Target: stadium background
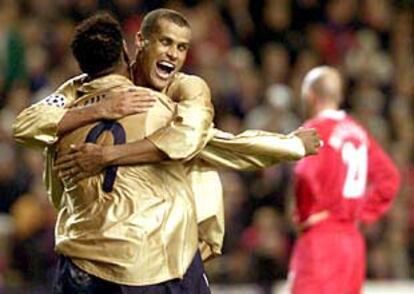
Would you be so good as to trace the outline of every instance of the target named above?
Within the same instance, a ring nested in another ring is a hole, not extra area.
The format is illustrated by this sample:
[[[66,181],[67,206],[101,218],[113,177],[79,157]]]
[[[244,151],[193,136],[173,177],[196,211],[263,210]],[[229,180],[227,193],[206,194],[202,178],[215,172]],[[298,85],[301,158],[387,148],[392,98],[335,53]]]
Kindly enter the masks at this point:
[[[221,129],[237,133],[247,128],[258,128],[285,133],[296,129],[302,120],[299,99],[301,79],[310,68],[320,64],[328,64],[339,67],[346,78],[346,100],[343,106],[372,132],[397,163],[403,178],[402,188],[392,209],[382,222],[364,229],[368,246],[368,278],[375,281],[409,280],[414,278],[414,178],[413,159],[414,59],[414,1],[370,0],[271,0],[163,1],[115,0],[109,1],[87,0],[0,0],[0,293],[48,293],[56,257],[53,248],[54,211],[48,203],[41,180],[42,160],[41,152],[24,149],[14,143],[11,136],[11,125],[17,113],[30,104],[51,93],[60,83],[79,72],[68,47],[76,23],[100,9],[108,9],[121,20],[131,46],[143,13],[162,6],[180,10],[190,19],[193,31],[193,42],[185,69],[206,79],[211,87],[216,111],[215,123]],[[224,256],[206,265],[212,284],[249,285],[238,289],[249,291],[255,285],[266,287],[286,279],[288,260],[296,230],[292,224],[292,164],[284,164],[257,172],[245,173],[221,171],[224,187],[227,230],[224,247]]]

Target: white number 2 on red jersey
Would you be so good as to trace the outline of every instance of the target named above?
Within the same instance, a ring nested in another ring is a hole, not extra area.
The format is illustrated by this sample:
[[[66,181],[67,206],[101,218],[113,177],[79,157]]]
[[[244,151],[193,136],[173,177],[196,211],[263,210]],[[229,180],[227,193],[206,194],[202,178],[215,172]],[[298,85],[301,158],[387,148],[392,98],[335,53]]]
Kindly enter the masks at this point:
[[[345,142],[342,147],[341,154],[342,152],[342,159],[347,167],[345,182],[343,188],[343,194],[345,198],[358,198],[364,195],[366,185],[367,173],[367,147],[363,144],[356,148],[352,142]]]

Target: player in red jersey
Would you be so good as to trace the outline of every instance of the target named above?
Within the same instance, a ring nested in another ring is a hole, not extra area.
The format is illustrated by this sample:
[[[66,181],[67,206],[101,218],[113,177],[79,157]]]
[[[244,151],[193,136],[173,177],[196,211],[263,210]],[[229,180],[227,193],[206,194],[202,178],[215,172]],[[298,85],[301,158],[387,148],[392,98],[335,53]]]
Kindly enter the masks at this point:
[[[362,236],[358,229],[358,223],[373,223],[388,210],[398,190],[400,181],[399,173],[390,159],[378,144],[362,127],[343,111],[338,109],[342,99],[342,81],[339,72],[332,67],[322,66],[312,70],[306,75],[302,87],[302,95],[307,112],[312,118],[306,122],[304,126],[316,128],[324,144],[318,155],[303,159],[296,165],[295,172],[296,219],[301,232],[291,259],[289,276],[293,293],[320,294],[360,293],[365,274],[365,244]]]

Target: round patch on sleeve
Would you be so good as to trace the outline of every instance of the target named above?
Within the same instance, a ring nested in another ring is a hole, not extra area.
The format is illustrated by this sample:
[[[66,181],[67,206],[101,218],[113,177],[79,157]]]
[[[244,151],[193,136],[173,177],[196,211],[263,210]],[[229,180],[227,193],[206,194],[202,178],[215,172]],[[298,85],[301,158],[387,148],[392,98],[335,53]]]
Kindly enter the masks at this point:
[[[51,94],[42,100],[41,103],[46,105],[53,106],[57,107],[62,108],[66,105],[68,101],[67,100],[64,95],[58,94]]]

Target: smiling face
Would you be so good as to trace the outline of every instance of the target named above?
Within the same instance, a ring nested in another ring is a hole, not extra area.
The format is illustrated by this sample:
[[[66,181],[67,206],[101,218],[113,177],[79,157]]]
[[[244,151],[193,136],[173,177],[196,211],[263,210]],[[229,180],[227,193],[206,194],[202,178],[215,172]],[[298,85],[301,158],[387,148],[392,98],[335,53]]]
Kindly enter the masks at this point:
[[[140,85],[149,87],[161,91],[167,87],[176,73],[181,69],[185,61],[189,47],[191,36],[191,29],[185,26],[180,26],[166,19],[161,18],[157,22],[156,26],[149,36],[143,36],[141,32],[137,32],[136,43],[138,50],[135,74],[135,82]]]

